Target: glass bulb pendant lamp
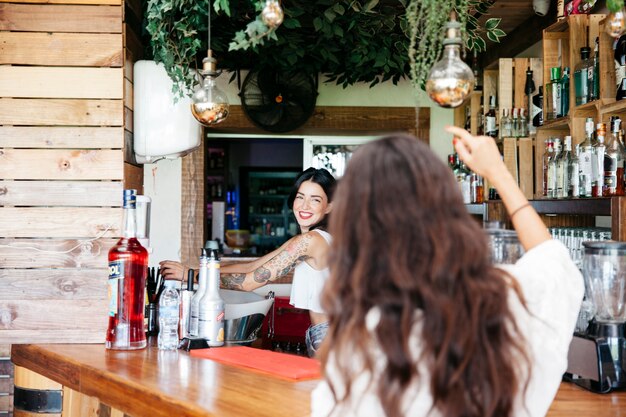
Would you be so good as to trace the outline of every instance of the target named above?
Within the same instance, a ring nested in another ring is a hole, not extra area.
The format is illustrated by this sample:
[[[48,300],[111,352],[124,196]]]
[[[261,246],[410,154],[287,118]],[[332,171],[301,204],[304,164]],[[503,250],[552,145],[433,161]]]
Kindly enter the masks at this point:
[[[471,68],[461,60],[460,53],[462,42],[460,32],[460,24],[452,14],[450,21],[445,24],[446,35],[443,43],[444,47],[443,56],[438,62],[433,65],[426,82],[426,92],[431,99],[440,106],[446,108],[454,108],[461,105],[473,90],[475,83],[475,79]]]
[[[209,48],[207,56],[203,60],[203,69],[199,71],[203,78],[202,86],[193,94],[191,108],[192,113],[198,122],[205,126],[209,127],[217,124],[226,119],[229,113],[229,103],[226,95],[222,90],[217,87],[215,79],[222,73],[216,69],[217,61],[212,56],[212,52]]]
[[[283,21],[284,17],[284,13],[282,9],[278,0],[267,0],[261,14],[262,20],[264,24],[271,28],[275,28],[279,26]]]

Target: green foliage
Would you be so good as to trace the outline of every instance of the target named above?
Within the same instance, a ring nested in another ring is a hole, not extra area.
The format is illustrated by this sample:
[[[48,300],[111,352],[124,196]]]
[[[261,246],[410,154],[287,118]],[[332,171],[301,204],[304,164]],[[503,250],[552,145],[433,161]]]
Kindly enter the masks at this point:
[[[211,23],[211,46],[220,68],[233,70],[257,67],[270,67],[280,70],[301,70],[315,77],[320,73],[329,77],[329,81],[346,87],[359,82],[364,82],[372,86],[385,81],[397,82],[412,72],[409,55],[410,40],[421,37],[412,57],[430,68],[441,52],[442,28],[452,7],[479,10],[487,0],[349,0],[285,0],[281,2],[285,15],[284,23],[273,31],[264,25],[260,17],[265,0],[207,0],[198,2],[190,0],[148,0],[145,16],[145,23],[154,60],[163,63],[169,75],[175,83],[174,91],[180,95],[190,93],[194,83],[193,69],[198,68],[207,48],[207,14],[210,1],[213,8]],[[484,51],[485,41],[480,36],[477,21],[469,28],[470,19],[466,18],[468,46]],[[486,30],[487,36],[501,37],[495,21]]]

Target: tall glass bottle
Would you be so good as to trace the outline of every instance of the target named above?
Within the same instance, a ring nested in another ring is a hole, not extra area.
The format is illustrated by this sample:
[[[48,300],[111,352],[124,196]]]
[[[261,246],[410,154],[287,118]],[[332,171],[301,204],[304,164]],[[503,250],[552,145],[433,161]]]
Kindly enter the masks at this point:
[[[551,77],[550,82],[545,85],[545,95],[547,96],[545,114],[545,120],[553,120],[561,116],[561,111],[562,107],[561,102],[561,85],[560,81],[561,77],[561,67],[552,67],[550,73]]]
[[[474,75],[475,81],[474,91],[482,91],[483,87],[482,86],[482,75],[480,70],[480,66],[478,61],[478,53],[476,49],[476,48],[473,49],[472,70]]]
[[[477,116],[477,134],[480,135],[484,135],[485,133],[485,123],[484,102],[484,98],[481,94],[480,101],[480,107]]]
[[[548,181],[549,163],[554,156],[553,140],[550,138],[545,140],[545,149],[542,160],[543,161],[542,168],[542,195],[546,197],[548,196]]]
[[[530,124],[531,126],[532,124],[528,122],[528,118],[526,114],[526,110],[522,107],[520,110],[519,122],[519,126],[518,137],[528,137],[530,133],[528,129]]]
[[[589,58],[590,54],[590,47],[582,47],[580,50],[581,61],[575,66],[574,74],[575,94],[575,105],[581,105],[586,103],[590,100],[589,93],[589,71],[592,70],[592,63]]]
[[[144,325],[145,291],[148,263],[148,252],[139,242],[136,237],[136,190],[126,188],[123,192],[123,236],[109,251],[108,255],[109,271],[108,287],[109,311],[109,319],[105,345],[107,349],[126,350],[142,349],[146,347],[146,339]]]
[[[216,248],[210,250],[208,261],[208,277],[206,290],[199,303],[199,317],[198,332],[200,337],[206,340],[211,347],[223,346],[225,337],[224,330],[225,304],[219,293],[220,281],[220,264]]]
[[[528,66],[526,73],[526,77],[524,91],[525,91],[528,113],[526,116],[526,121],[527,125],[525,129],[527,133],[522,136],[524,137],[530,134],[535,134],[536,130],[532,122],[533,97],[532,94],[535,90],[535,85],[533,79],[533,71]]]
[[[509,109],[502,109],[503,113],[502,118],[500,122],[500,127],[499,131],[501,140],[505,138],[512,137],[513,135],[513,126],[512,119],[509,112]]]
[[[606,125],[603,123],[598,123],[596,130],[596,141],[593,146],[592,173],[592,197],[600,197],[603,195],[604,177],[605,146],[604,142],[606,133]]]
[[[589,101],[597,100],[600,96],[599,87],[600,82],[599,77],[599,64],[600,60],[599,53],[599,37],[596,37],[595,41],[594,52],[592,62],[592,71],[587,75],[590,75],[589,84]]]
[[[548,186],[548,198],[557,198],[557,165],[561,155],[561,141],[558,137],[553,139],[554,156],[550,160],[548,164],[548,180],[547,178]]]
[[[520,133],[520,128],[519,109],[517,108],[513,108],[512,111],[511,136],[516,138],[520,136],[519,131]]]
[[[208,259],[206,249],[202,248],[199,263],[198,288],[192,298],[191,302],[190,313],[189,334],[194,337],[199,336],[199,309],[200,301],[204,294],[207,287],[208,265]]]
[[[611,129],[606,146],[606,150],[604,158],[604,179],[603,196],[621,196],[625,194],[624,185],[624,167],[625,151],[623,145],[619,139],[619,135],[621,128],[621,119],[614,116],[611,119]]]
[[[592,118],[587,118],[585,125],[586,138],[579,146],[579,171],[580,197],[592,197],[592,171],[593,149],[594,151],[592,140],[594,129],[594,122]]]
[[[561,101],[560,116],[557,117],[567,116],[569,112],[570,100],[570,70],[568,66],[563,69],[563,74],[559,82],[561,93]]]
[[[557,193],[556,197],[561,199],[568,197],[570,185],[569,184],[569,178],[570,180],[568,169],[572,159],[571,154],[572,147],[571,146],[571,136],[566,136],[564,139],[564,148],[560,156],[557,161],[557,183],[556,187],[557,189]]]
[[[489,103],[489,109],[485,116],[485,134],[494,138],[498,138],[497,116],[496,105],[496,96],[490,96]]]
[[[530,116],[529,116],[532,120],[532,124],[535,128],[543,125],[544,116],[543,115],[543,86],[539,86],[538,91],[539,92],[532,97],[532,112]]]
[[[579,177],[579,160],[578,156],[579,152],[579,146],[577,145],[574,151],[570,153],[571,157],[568,167],[568,196],[574,198],[579,197],[580,190]],[[571,146],[571,138],[570,140],[570,148]]]
[[[626,97],[626,86],[624,82],[626,79],[626,32],[620,36],[620,37],[616,42],[614,48],[614,56],[616,72],[616,100],[620,100]]]

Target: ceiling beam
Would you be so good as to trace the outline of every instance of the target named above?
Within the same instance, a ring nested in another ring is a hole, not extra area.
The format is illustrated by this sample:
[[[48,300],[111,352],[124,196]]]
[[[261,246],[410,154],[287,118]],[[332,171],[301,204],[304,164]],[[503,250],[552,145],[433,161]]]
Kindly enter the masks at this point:
[[[556,4],[552,4],[548,13],[545,17],[534,14],[505,36],[499,44],[491,44],[483,55],[482,60],[482,68],[485,68],[497,61],[500,58],[510,58],[514,57],[542,39],[543,29],[556,22]]]

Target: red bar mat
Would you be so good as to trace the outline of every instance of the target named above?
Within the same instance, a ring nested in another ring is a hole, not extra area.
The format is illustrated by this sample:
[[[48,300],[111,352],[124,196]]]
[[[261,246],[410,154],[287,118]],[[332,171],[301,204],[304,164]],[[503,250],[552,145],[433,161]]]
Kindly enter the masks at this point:
[[[272,375],[294,380],[320,379],[320,364],[317,360],[295,355],[247,347],[218,347],[220,348],[200,349],[190,351],[191,356],[213,360],[232,365],[256,370]]]

